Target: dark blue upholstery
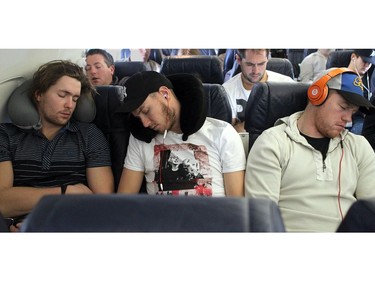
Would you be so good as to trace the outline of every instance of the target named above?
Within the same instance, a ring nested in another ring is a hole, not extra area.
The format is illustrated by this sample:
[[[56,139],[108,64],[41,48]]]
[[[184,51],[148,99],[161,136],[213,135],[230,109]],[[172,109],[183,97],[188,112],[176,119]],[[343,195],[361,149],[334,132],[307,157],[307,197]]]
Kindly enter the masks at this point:
[[[131,54],[131,50],[129,49],[121,49],[121,54],[120,56],[122,60],[127,61],[130,59]]]
[[[97,86],[97,90],[99,94],[94,97],[96,108],[96,115],[94,122],[105,135],[109,143],[111,151],[112,169],[115,181],[115,190],[117,190],[123,167],[124,160],[126,155],[130,135],[130,131],[128,121],[129,114],[121,113],[123,114],[114,114],[119,108],[125,96],[125,91],[123,86]]]
[[[21,232],[284,232],[285,230],[279,209],[275,203],[269,199],[229,197],[161,196],[111,194],[109,195],[84,195],[64,196],[58,195],[44,196],[34,208],[21,227]]]
[[[326,69],[328,69],[334,67],[348,67],[350,63],[351,57],[352,52],[353,54],[353,50],[337,50],[339,51],[334,51],[330,53],[327,59],[326,65]]]
[[[181,73],[189,73],[194,75],[200,79],[202,83],[223,84],[223,72],[220,59],[216,56],[196,55],[198,56],[185,56],[165,57],[162,62],[160,73],[167,75]]]
[[[267,70],[273,71],[290,77],[293,79],[294,79],[294,71],[292,63],[287,59],[285,58],[270,58],[267,64]]]
[[[204,83],[203,86],[208,98],[207,100],[208,104],[207,112],[207,116],[225,121],[230,123],[232,118],[231,109],[227,94],[224,87],[219,84],[214,84]]]
[[[337,232],[375,232],[375,198],[371,198],[373,199],[359,200],[352,205],[337,230]]]
[[[7,226],[4,218],[0,212],[0,232],[9,232],[9,228]]]
[[[233,66],[236,59],[235,56],[237,49],[227,49],[225,54],[224,61],[223,72],[224,76],[225,76],[227,72],[231,70]]]
[[[158,63],[160,66],[161,62],[162,64],[163,54],[161,49],[151,49],[150,54],[150,55],[149,59],[154,61]]]
[[[138,72],[147,70],[146,67],[143,62],[137,61],[119,61],[115,62],[115,70],[114,75],[118,77],[119,81],[125,77],[129,77]]]
[[[161,49],[163,55],[166,56],[174,56],[178,54],[179,49]]]
[[[304,110],[307,104],[307,91],[310,84],[297,82],[272,82],[270,81],[265,83],[261,82],[256,84],[253,88],[250,96],[247,102],[245,112],[245,129],[249,134],[249,149],[250,149],[258,136],[265,130],[273,126],[277,119],[283,117],[288,116],[298,111]]]
[[[213,56],[217,55],[215,49],[199,49],[200,53],[203,55],[213,55]]]
[[[295,77],[299,77],[300,71],[300,67],[299,65],[307,55],[307,49],[288,49],[287,52],[287,56],[289,61],[292,63]]]

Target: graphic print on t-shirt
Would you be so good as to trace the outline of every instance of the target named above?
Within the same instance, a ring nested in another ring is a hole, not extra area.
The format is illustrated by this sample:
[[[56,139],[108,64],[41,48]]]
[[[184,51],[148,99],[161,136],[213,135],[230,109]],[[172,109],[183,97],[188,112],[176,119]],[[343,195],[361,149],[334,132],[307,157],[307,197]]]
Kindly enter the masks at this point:
[[[247,101],[243,99],[236,99],[236,105],[237,117],[242,123],[245,119],[245,113],[246,105]]]
[[[157,194],[178,195],[193,195],[212,196],[212,176],[209,164],[208,154],[205,146],[200,146],[192,144],[177,144],[169,145],[161,144],[154,146],[154,163],[155,177],[154,182],[159,188]]]

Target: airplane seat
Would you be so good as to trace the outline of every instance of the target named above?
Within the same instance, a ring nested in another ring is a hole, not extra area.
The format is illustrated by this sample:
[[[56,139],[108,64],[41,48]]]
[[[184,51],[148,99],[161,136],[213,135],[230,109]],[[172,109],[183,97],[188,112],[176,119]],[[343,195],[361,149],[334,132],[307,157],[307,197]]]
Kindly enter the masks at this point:
[[[0,233],[4,232],[8,232],[10,231],[2,214],[0,212]]]
[[[21,232],[285,232],[284,224],[278,207],[275,202],[267,198],[213,197],[183,196],[159,196],[112,194],[92,194],[90,195],[80,195],[68,196],[54,195],[44,196],[34,208],[21,226]]]
[[[267,70],[273,71],[290,77],[293,79],[295,78],[294,73],[294,69],[292,64],[289,59],[285,58],[270,58],[267,64]]]
[[[367,199],[361,199],[352,204],[344,218],[340,224],[336,232],[375,232],[375,198],[371,198]]]
[[[115,64],[115,68],[114,75],[117,76],[119,81],[126,77],[129,77],[138,72],[145,71],[147,70],[146,67],[143,62],[139,61],[116,61]]]
[[[165,57],[162,62],[161,67],[160,73],[167,75],[181,73],[189,73],[195,75],[204,83],[222,84],[224,79],[222,67],[220,59],[216,56],[198,55],[193,56],[183,56]]]
[[[260,82],[255,85],[247,102],[245,110],[245,129],[249,134],[249,150],[250,150],[258,136],[265,130],[273,126],[277,119],[290,115],[298,111],[304,110],[307,104],[307,92],[309,85],[308,83],[296,82],[277,82],[270,81],[266,82]]]
[[[216,49],[199,49],[201,55],[210,55],[217,56],[217,54],[215,50]]]
[[[162,50],[160,49],[151,49],[149,59],[154,61],[158,63],[160,65],[162,62],[163,57]]]
[[[327,59],[326,65],[326,69],[328,69],[334,67],[348,67],[350,63],[351,57],[352,52],[353,54],[353,50],[338,50],[330,53]]]
[[[231,124],[231,109],[227,94],[224,87],[222,85],[218,84],[203,83],[203,87],[207,95],[207,100],[208,104],[207,111],[207,116],[225,121]]]
[[[129,141],[130,133],[130,129],[128,123],[129,114],[115,114],[121,105],[126,95],[124,86],[115,85],[108,85],[106,86],[97,86],[96,89],[99,94],[94,97],[97,112],[94,121],[97,126],[104,134],[109,142],[112,165],[112,171],[114,176],[115,186],[115,193],[117,190],[121,175]]]
[[[176,56],[178,53],[179,49],[161,49],[162,54],[165,56]]]
[[[120,57],[122,61],[129,61],[131,54],[131,50],[129,49],[121,49]]]
[[[223,73],[224,77],[227,73],[229,71],[232,69],[233,65],[236,60],[235,56],[237,49],[227,49],[225,55],[224,60]]]
[[[294,76],[297,77],[299,77],[300,73],[300,64],[306,56],[307,54],[307,49],[287,49],[287,55],[290,62],[292,63],[293,67]]]

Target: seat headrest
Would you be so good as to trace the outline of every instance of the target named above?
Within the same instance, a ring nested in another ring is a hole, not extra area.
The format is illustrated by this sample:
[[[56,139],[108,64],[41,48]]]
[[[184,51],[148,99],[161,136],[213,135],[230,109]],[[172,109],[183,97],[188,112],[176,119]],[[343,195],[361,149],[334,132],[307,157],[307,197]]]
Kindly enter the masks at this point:
[[[290,77],[293,79],[294,79],[294,71],[292,63],[287,59],[285,58],[270,58],[267,64],[267,70],[273,71]]]
[[[95,124],[105,133],[110,133],[116,131],[122,131],[122,129],[127,128],[127,124],[128,114],[116,115],[117,110],[118,111],[126,96],[125,86],[115,85],[107,85],[105,86],[97,86],[96,89],[98,93],[94,98],[96,105],[97,109],[97,113],[95,117]]]
[[[204,83],[203,87],[206,93],[208,106],[207,109],[207,117],[211,117],[231,123],[232,116],[231,109],[227,93],[224,87],[220,84],[216,84]]]
[[[129,77],[138,72],[147,71],[146,67],[144,63],[140,61],[116,61],[115,64],[115,68],[114,75],[118,77],[119,81],[120,80],[125,77]]]
[[[250,134],[250,149],[257,136],[258,136],[265,130],[273,126],[278,119],[292,114],[298,111],[304,110],[308,102],[307,93],[310,84],[299,82],[281,82],[270,81],[266,82],[260,82],[255,85],[247,102],[245,112],[245,130]]]
[[[14,90],[8,100],[7,105],[7,109],[10,120],[17,126],[21,128],[28,129],[35,128],[33,129],[38,129],[41,127],[40,118],[39,114],[36,109],[28,94],[31,89],[32,83],[32,79],[26,81]],[[73,118],[81,122],[89,123],[93,121],[95,117],[96,113],[96,109],[94,100],[92,95],[81,95],[77,103],[76,108],[73,115]]]
[[[189,73],[199,77],[202,83],[207,83],[222,84],[224,80],[223,73],[222,65],[220,60],[217,56],[197,55],[192,56],[170,57],[165,57],[162,62],[160,72],[166,75],[181,73]]]
[[[326,65],[326,69],[328,69],[334,67],[346,67],[350,64],[351,56],[354,50],[341,50],[337,51],[334,51],[330,53],[327,59]]]

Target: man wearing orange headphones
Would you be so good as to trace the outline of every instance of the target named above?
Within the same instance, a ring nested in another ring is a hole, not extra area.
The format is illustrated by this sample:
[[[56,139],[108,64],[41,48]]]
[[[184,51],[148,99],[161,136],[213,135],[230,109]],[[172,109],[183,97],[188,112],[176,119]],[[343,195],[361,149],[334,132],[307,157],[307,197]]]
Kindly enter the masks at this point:
[[[374,107],[363,95],[363,87],[361,79],[356,73],[347,68],[333,68],[323,72],[308,89],[308,103],[305,110],[280,119],[275,124],[276,126],[264,131],[255,142],[248,156],[245,180],[245,195],[255,197],[269,197],[278,203],[282,214],[287,231],[304,232],[335,232],[350,207],[357,199],[375,197],[375,189],[373,185],[375,174],[375,155],[370,145],[364,137],[350,133],[345,127],[347,123],[352,121],[352,116],[358,109],[369,114]]]

